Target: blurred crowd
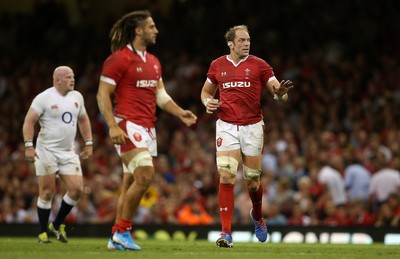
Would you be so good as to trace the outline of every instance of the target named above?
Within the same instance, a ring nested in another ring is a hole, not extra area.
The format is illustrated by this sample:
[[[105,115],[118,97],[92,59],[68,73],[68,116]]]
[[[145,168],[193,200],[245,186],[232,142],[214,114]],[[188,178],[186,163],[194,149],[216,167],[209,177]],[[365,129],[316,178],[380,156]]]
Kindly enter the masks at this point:
[[[251,52],[265,59],[273,67],[278,79],[291,79],[296,84],[286,104],[276,103],[265,91],[263,107],[266,126],[262,181],[264,187],[263,212],[268,225],[400,227],[400,54],[399,47],[400,1],[383,1],[378,4],[371,0],[323,3],[322,1],[294,0],[275,3],[268,1],[189,1],[166,1],[151,1],[147,6],[127,6],[124,11],[142,8],[150,9],[160,32],[156,46],[149,50],[158,56],[163,66],[163,77],[167,90],[177,103],[195,112],[200,119],[195,126],[188,129],[166,112],[158,111],[157,134],[159,155],[154,160],[157,174],[154,183],[146,194],[134,219],[134,224],[182,224],[193,225],[219,223],[219,213],[217,196],[218,178],[215,162],[215,115],[206,114],[200,100],[200,91],[206,76],[208,65],[214,59],[228,52],[223,37],[225,31],[231,26],[244,23],[248,25],[252,39]],[[24,147],[21,130],[24,117],[34,96],[41,91],[51,86],[53,69],[59,65],[68,65],[73,68],[76,76],[76,90],[82,92],[92,124],[94,140],[94,155],[90,160],[82,161],[84,176],[84,194],[68,218],[68,223],[113,223],[122,172],[121,162],[108,136],[108,130],[98,110],[96,94],[103,59],[110,53],[108,32],[118,15],[107,18],[102,25],[90,20],[90,8],[80,0],[76,10],[75,23],[71,22],[66,7],[59,1],[37,1],[29,13],[11,13],[0,11],[0,223],[36,223],[37,180],[32,165],[24,160]],[[251,224],[249,213],[251,203],[239,172],[235,193],[234,224]],[[61,199],[65,189],[60,183],[54,200]],[[77,137],[76,146],[78,151],[83,141]]]

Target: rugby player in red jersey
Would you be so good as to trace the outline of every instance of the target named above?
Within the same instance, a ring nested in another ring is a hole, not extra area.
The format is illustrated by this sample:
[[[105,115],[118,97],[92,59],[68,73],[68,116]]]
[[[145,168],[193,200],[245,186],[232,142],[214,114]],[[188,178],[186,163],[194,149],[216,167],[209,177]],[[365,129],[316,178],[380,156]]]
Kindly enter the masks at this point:
[[[198,118],[191,111],[183,109],[175,103],[165,90],[162,78],[162,71],[160,62],[155,56],[147,52],[147,47],[155,44],[158,31],[151,15],[147,10],[130,12],[125,15],[113,25],[110,33],[112,54],[104,61],[97,96],[98,106],[109,128],[109,135],[122,159],[124,169],[123,184],[117,207],[116,222],[112,229],[112,235],[107,245],[109,249],[130,250],[142,250],[131,237],[132,219],[139,205],[141,200],[151,183],[155,173],[153,165],[152,157],[157,156],[157,146],[155,126],[156,120],[156,106],[179,118],[183,123],[189,126],[195,123]],[[114,106],[112,102],[112,96],[114,96]]]
[[[234,195],[233,191],[239,164],[243,163],[243,177],[247,185],[249,195],[252,202],[252,207],[250,214],[255,226],[255,234],[259,241],[265,242],[267,238],[266,220],[262,216],[262,201],[263,187],[260,181],[262,158],[264,126],[261,103],[262,92],[265,87],[271,94],[275,100],[285,102],[288,98],[288,92],[293,86],[293,82],[289,80],[278,81],[271,66],[261,58],[249,54],[250,48],[250,36],[247,26],[243,25],[231,27],[224,36],[231,52],[212,61],[207,74],[207,78],[201,92],[201,99],[206,108],[207,113],[218,111],[218,119],[216,123],[216,161],[220,178],[218,198],[222,231],[216,243],[220,247],[233,247],[231,224],[234,205]],[[219,92],[219,99],[213,99],[217,91]]]

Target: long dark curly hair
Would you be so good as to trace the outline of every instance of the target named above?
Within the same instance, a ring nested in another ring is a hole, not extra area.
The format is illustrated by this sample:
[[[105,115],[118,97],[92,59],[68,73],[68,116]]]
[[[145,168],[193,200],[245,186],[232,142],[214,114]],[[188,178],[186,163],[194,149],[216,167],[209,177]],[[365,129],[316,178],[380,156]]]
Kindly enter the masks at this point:
[[[135,28],[140,27],[138,26],[143,26],[145,20],[149,17],[151,17],[151,13],[147,10],[141,10],[139,11],[134,11],[129,13],[125,15],[114,24],[111,30],[109,35],[111,39],[111,52],[113,53],[118,50],[122,48],[133,41],[135,37]]]

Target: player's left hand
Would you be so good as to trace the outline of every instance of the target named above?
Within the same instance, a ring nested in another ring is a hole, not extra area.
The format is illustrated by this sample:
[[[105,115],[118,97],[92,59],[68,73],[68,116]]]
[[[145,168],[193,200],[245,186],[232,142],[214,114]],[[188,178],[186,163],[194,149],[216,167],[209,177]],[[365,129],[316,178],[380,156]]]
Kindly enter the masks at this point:
[[[197,119],[197,116],[189,110],[184,110],[182,114],[179,117],[182,122],[187,126],[190,126],[196,123]]]
[[[280,82],[280,86],[274,89],[274,93],[280,96],[281,96],[289,92],[290,89],[294,87],[294,85],[292,81],[290,80],[283,80]]]
[[[35,162],[35,158],[37,155],[36,156],[36,151],[34,147],[28,147],[30,148],[26,148],[25,153],[25,160],[27,160],[27,161],[32,163]]]
[[[86,159],[87,159],[92,156],[93,152],[93,146],[84,146],[83,150],[80,154],[80,157],[85,160]]]

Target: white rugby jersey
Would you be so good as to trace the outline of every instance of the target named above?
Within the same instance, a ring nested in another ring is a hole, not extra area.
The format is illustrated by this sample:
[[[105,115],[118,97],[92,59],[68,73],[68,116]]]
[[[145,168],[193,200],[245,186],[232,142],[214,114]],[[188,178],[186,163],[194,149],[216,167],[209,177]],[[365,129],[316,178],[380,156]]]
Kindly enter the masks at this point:
[[[61,95],[54,86],[49,88],[36,96],[32,102],[31,107],[38,113],[40,117],[39,119],[40,129],[36,143],[37,146],[41,146],[47,149],[63,151],[70,151],[74,149],[74,145],[77,129],[78,117],[86,113],[83,96],[77,91],[71,91],[65,96]]]

